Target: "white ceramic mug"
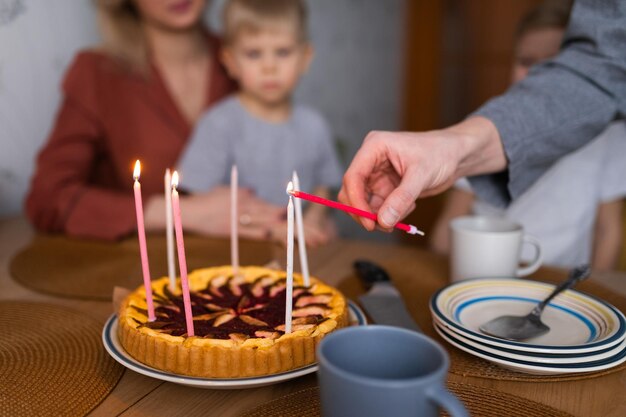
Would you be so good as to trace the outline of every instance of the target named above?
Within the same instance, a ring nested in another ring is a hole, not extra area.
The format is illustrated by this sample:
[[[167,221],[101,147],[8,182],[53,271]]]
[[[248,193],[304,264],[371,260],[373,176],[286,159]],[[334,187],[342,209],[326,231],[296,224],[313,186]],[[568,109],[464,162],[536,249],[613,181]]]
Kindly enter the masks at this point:
[[[514,222],[503,218],[480,216],[463,216],[452,220],[450,224],[451,232],[451,281],[456,281],[469,278],[526,276],[536,271],[542,263],[542,253],[540,243],[535,237],[524,233],[522,226]],[[529,244],[535,247],[535,257],[526,267],[520,267],[520,259],[522,244]]]

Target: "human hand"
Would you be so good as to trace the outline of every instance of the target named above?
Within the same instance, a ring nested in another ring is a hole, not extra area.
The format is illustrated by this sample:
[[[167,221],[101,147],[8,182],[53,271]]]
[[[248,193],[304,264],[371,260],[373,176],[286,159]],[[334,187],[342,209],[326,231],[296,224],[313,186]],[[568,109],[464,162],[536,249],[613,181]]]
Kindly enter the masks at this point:
[[[192,195],[181,198],[181,210],[184,214],[184,222],[185,228],[200,234],[224,237],[230,236],[230,187],[220,186],[206,193]],[[268,239],[272,228],[284,221],[285,208],[270,204],[256,197],[248,190],[241,188],[238,192],[238,212],[241,213],[238,218],[239,223],[238,230],[240,237],[259,240]]]
[[[272,230],[279,225],[285,223],[286,215],[286,206],[277,206],[267,202],[257,197],[250,190],[240,190],[238,198],[239,225],[238,228],[240,236],[253,239],[272,240]]]
[[[378,213],[378,226],[388,231],[399,221],[415,208],[415,201],[418,197],[436,194],[450,187],[459,176],[497,171],[506,167],[506,160],[497,130],[490,120],[480,117],[473,117],[459,124],[443,130],[419,133],[399,132],[372,132],[367,136],[344,176],[342,189],[339,194],[339,200],[347,204],[361,209]],[[373,230],[376,225],[373,220],[352,216],[368,230]]]
[[[303,223],[305,234],[305,238],[307,246],[316,247],[324,245],[335,239],[337,236],[337,228],[333,219],[324,212],[323,213],[309,209],[304,213]]]
[[[326,244],[335,239],[337,235],[336,226],[332,220],[326,216],[321,217],[316,215],[312,215],[307,216],[308,212],[303,216],[303,226],[305,238],[305,243],[307,247],[315,248]],[[271,231],[272,240],[284,246],[287,244],[287,222],[285,221],[274,226]],[[294,230],[294,237],[298,236],[297,227]]]

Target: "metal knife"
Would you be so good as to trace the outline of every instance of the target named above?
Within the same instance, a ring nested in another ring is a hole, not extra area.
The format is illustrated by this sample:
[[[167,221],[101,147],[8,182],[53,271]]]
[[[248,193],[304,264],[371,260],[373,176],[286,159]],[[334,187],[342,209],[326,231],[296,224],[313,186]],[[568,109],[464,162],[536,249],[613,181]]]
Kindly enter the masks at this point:
[[[365,294],[359,297],[359,302],[373,320],[378,324],[390,325],[405,328],[416,331],[421,331],[412,317],[406,308],[399,292],[394,286],[389,277],[386,271],[379,266],[371,262],[363,260],[356,260],[353,265],[357,274],[366,287],[369,291]]]

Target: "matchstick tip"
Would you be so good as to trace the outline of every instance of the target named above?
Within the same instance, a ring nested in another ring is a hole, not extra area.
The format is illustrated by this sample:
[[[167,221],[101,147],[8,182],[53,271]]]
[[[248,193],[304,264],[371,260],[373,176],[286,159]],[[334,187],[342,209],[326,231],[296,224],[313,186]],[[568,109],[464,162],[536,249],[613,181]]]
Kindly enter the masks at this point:
[[[418,235],[425,236],[425,233],[422,231],[418,229],[413,225],[410,225],[410,230],[406,233],[408,233],[412,235]]]

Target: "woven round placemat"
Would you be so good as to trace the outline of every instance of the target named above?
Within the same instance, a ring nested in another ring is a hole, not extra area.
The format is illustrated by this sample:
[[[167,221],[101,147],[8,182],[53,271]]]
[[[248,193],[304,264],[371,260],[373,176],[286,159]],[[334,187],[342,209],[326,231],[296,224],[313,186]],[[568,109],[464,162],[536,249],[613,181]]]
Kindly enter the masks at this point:
[[[482,387],[476,387],[465,384],[449,383],[448,387],[464,404],[472,416],[491,417],[571,417],[571,415],[548,406],[524,398]],[[319,391],[318,387],[311,387],[268,402],[244,413],[241,417],[319,417],[321,413]],[[442,416],[449,415],[443,411]]]
[[[0,307],[0,417],[71,416],[85,415],[103,400],[116,385],[123,373],[124,368],[112,359],[106,352],[101,342],[102,325],[78,312],[50,304],[13,301],[2,301]]]
[[[31,244],[16,255],[11,261],[10,272],[14,280],[31,290],[62,297],[106,301],[111,300],[113,288],[117,286],[132,289],[142,284],[141,264],[136,237],[117,242],[105,242],[78,240],[60,236],[42,236],[35,237]],[[186,256],[188,270],[230,263],[230,241],[226,239],[210,239],[190,235],[185,237]],[[240,262],[244,265],[264,265],[272,259],[275,249],[273,245],[267,243],[241,240],[240,245]],[[148,239],[148,251],[151,275],[154,279],[167,275],[167,253],[165,236],[152,234]]]

